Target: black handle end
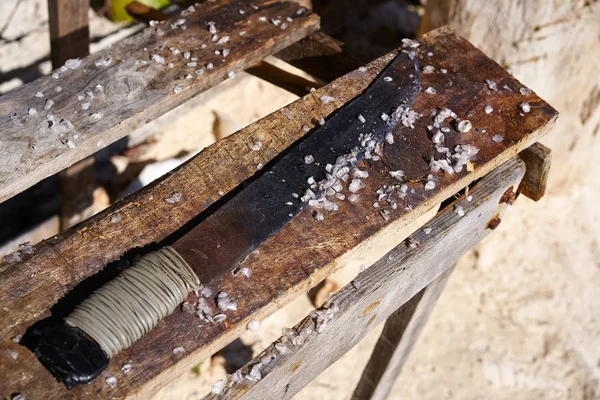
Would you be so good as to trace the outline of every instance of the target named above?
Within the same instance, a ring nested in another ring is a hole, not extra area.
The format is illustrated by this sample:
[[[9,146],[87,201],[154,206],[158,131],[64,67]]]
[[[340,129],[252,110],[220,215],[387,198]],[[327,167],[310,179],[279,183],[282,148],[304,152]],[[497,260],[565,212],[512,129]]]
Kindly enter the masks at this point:
[[[69,390],[78,384],[90,382],[108,366],[109,360],[108,356],[95,341],[85,336],[84,332],[80,329],[64,322],[60,325],[46,326],[34,333],[40,338],[32,350],[41,363],[51,372],[55,379],[65,384]]]

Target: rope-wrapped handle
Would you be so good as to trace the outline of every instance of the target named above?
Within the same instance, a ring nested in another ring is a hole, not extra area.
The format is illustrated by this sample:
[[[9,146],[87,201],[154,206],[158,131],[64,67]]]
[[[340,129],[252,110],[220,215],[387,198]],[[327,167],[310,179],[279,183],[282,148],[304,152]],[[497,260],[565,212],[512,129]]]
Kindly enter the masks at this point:
[[[129,347],[157,325],[159,321],[174,311],[185,299],[193,288],[198,288],[200,283],[198,277],[184,259],[172,248],[168,246],[144,256],[134,265],[126,269],[115,278],[97,290],[80,304],[75,309],[65,320],[71,325],[81,329],[97,342],[106,354],[110,357],[122,350]]]
[[[168,246],[143,256],[137,263],[123,271],[115,278],[94,292],[73,310],[61,325],[46,326],[37,333],[40,338],[33,350],[40,361],[56,378],[70,388],[77,384],[90,382],[107,367],[110,357],[133,344],[159,323],[159,321],[174,311],[178,305],[184,301],[192,289],[199,288],[200,284],[198,277],[188,264],[175,249]]]

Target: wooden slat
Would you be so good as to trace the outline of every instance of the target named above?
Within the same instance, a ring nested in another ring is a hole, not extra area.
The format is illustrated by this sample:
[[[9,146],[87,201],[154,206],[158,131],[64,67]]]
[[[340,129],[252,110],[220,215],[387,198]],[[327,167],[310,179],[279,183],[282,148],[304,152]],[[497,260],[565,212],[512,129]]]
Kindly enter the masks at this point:
[[[356,400],[386,400],[395,381],[420,335],[422,330],[426,323],[450,277],[454,267],[450,267],[401,307],[389,316],[385,323],[383,330],[352,396]]]
[[[549,148],[540,143],[536,143],[531,146],[519,154],[521,158],[525,163],[527,167],[527,172],[519,188],[519,192],[531,199],[538,202],[544,195],[546,190],[552,158],[552,153]]]
[[[246,72],[299,96],[303,96],[307,93],[311,87],[319,87],[323,85],[318,85],[302,77],[292,74],[277,67],[263,60],[247,69]],[[133,1],[127,5],[126,9],[130,15],[140,22],[148,23],[151,21],[166,21],[172,17],[162,11],[154,9],[136,1]]]
[[[329,82],[357,68],[369,60],[347,48],[344,44],[332,38],[321,32],[317,32],[284,49],[274,56],[283,60],[324,81]]]
[[[262,61],[249,68],[246,72],[275,85],[291,93],[301,96],[307,95],[312,87],[320,87],[320,85],[303,77],[293,74],[265,61]]]
[[[241,71],[318,29],[320,19],[309,11],[298,14],[299,7],[295,3],[266,0],[255,3],[261,7],[257,10],[250,6],[250,0],[229,0],[224,2],[207,2],[197,7],[195,12],[181,19],[186,22],[173,30],[168,21],[146,29],[142,32],[92,56],[85,58],[77,69],[58,73],[58,79],[47,76],[5,94],[0,101],[0,201],[8,198],[124,136],[136,128],[154,119],[199,93],[228,78],[228,74]],[[213,21],[220,37],[229,36],[228,43],[212,42],[206,23]],[[48,114],[54,115],[55,128],[48,129]],[[213,63],[214,69],[204,69],[202,76],[194,72]],[[215,50],[231,50],[226,57],[215,54]],[[43,109],[48,99],[55,102],[50,110]],[[154,54],[164,58],[164,63],[151,59]],[[283,17],[283,23],[276,25],[269,21]],[[192,57],[198,58],[196,66],[189,66]],[[30,107],[38,110],[35,115],[28,115]],[[190,59],[185,59],[181,54],[190,51]],[[172,54],[170,47],[178,49],[180,54]],[[87,110],[82,109],[83,102],[91,104]],[[44,98],[34,97],[37,92],[43,92]],[[111,59],[110,65],[96,64]],[[87,98],[86,91],[91,91],[93,98]],[[238,9],[243,9],[246,14],[239,14]],[[289,16],[294,22],[285,21]]]
[[[262,319],[307,290],[379,240],[387,240],[413,220],[475,180],[480,178],[537,140],[547,131],[556,112],[534,94],[528,98],[533,107],[531,113],[520,118],[517,107],[522,98],[514,93],[487,93],[484,77],[516,87],[521,86],[508,73],[450,30],[441,29],[424,37],[417,51],[420,61],[448,67],[450,73],[423,75],[423,86],[436,85],[441,89],[437,97],[419,95],[414,105],[414,110],[425,115],[415,123],[415,129],[400,128],[394,132],[399,141],[407,135],[410,140],[396,160],[418,160],[433,151],[426,134],[430,109],[448,105],[461,116],[474,107],[475,97],[505,111],[491,119],[481,111],[473,113],[470,119],[475,127],[482,126],[503,134],[505,139],[499,144],[491,140],[491,132],[483,135],[475,130],[455,137],[480,149],[469,171],[439,177],[435,190],[424,191],[423,180],[408,182],[410,189],[405,203],[413,208],[390,210],[390,220],[383,219],[372,204],[381,185],[394,183],[382,162],[365,165],[370,175],[357,203],[339,203],[340,209],[317,225],[308,209],[260,247],[260,253],[253,253],[245,263],[255,272],[250,280],[229,275],[211,289],[216,293],[222,290],[238,301],[238,311],[229,314],[225,324],[215,325],[202,323],[188,313],[174,312],[136,344],[112,358],[109,371],[119,379],[118,389],[110,389],[99,380],[68,392],[53,380],[31,353],[15,345],[10,338],[25,331],[33,322],[49,315],[49,308],[76,285],[131,249],[157,242],[172,243],[166,237],[189,222],[178,234],[183,233],[217,206],[222,192],[227,193],[255,174],[259,163],[264,165],[304,135],[303,126],[311,127],[365,89],[376,75],[395,55],[390,54],[369,64],[365,72],[355,71],[316,91],[211,146],[168,175],[77,227],[39,245],[33,255],[25,255],[22,263],[3,266],[0,272],[0,312],[2,345],[20,352],[16,363],[0,357],[0,395],[26,389],[35,394],[50,393],[59,396],[82,396],[99,397],[136,394],[146,396],[239,336],[250,319]],[[182,200],[174,206],[163,200],[181,192]],[[133,370],[127,376],[120,373],[121,366],[130,360]],[[175,357],[170,350],[183,345],[186,354]],[[262,150],[254,151],[249,148],[257,139],[262,142]],[[326,94],[336,99],[325,104],[319,99]],[[426,150],[415,147],[419,142]]]
[[[89,55],[89,35],[88,16],[89,0],[48,0],[48,12],[50,32],[51,48],[51,57],[53,68],[56,69],[63,65],[69,59],[83,57]]]
[[[507,207],[500,200],[506,190],[517,186],[525,172],[525,165],[517,158],[513,158],[476,184],[472,192],[473,200],[469,203],[463,195],[426,225],[433,229],[429,235],[419,230],[409,238],[419,245],[414,249],[402,243],[357,277],[354,281],[332,297],[324,306],[332,309],[334,304],[337,310],[323,333],[317,333],[314,319],[309,315],[292,329],[298,334],[308,327],[314,328],[305,336],[303,344],[287,346],[288,354],[281,354],[274,345],[282,339],[275,342],[242,369],[244,374],[265,355],[276,355],[273,360],[260,368],[262,379],[254,382],[244,379],[241,383],[233,384],[223,396],[228,399],[289,399],[356,344],[370,331],[429,284],[453,267],[460,256],[485,237],[491,230],[487,228],[488,221]],[[462,205],[466,213],[463,218],[454,211],[457,205]],[[209,394],[204,399],[219,399],[217,395]]]

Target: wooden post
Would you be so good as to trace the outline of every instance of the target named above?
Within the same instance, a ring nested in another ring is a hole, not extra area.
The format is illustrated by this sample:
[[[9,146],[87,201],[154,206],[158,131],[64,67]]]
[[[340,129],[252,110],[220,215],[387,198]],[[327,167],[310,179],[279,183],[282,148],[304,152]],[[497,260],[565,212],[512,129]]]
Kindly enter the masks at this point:
[[[51,46],[51,57],[53,69],[58,69],[69,59],[85,57],[89,54],[89,39],[88,12],[89,4],[87,0],[48,0],[49,21]],[[93,192],[95,188],[95,175],[93,167],[93,156],[64,170],[59,173],[61,198],[60,229],[64,230],[93,214]],[[84,174],[80,172],[88,171]]]
[[[355,400],[383,400],[387,398],[395,381],[414,346],[449,278],[454,267],[447,270],[423,289],[409,301],[388,317],[381,335],[364,370],[352,397]]]
[[[51,51],[51,57],[53,68],[56,69],[63,65],[67,59],[84,57],[89,54],[89,41],[88,10],[89,4],[88,0],[48,0],[49,21],[50,29]]]

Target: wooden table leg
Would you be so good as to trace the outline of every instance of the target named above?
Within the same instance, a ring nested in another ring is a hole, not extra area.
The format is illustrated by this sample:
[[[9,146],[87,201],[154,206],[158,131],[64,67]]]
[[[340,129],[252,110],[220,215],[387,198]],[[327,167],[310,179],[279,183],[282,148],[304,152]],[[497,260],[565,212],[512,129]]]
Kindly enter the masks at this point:
[[[409,301],[388,317],[381,335],[364,370],[359,382],[353,394],[352,399],[359,400],[381,400],[386,399],[394,383],[428,319],[454,268],[451,267],[418,293]]]

